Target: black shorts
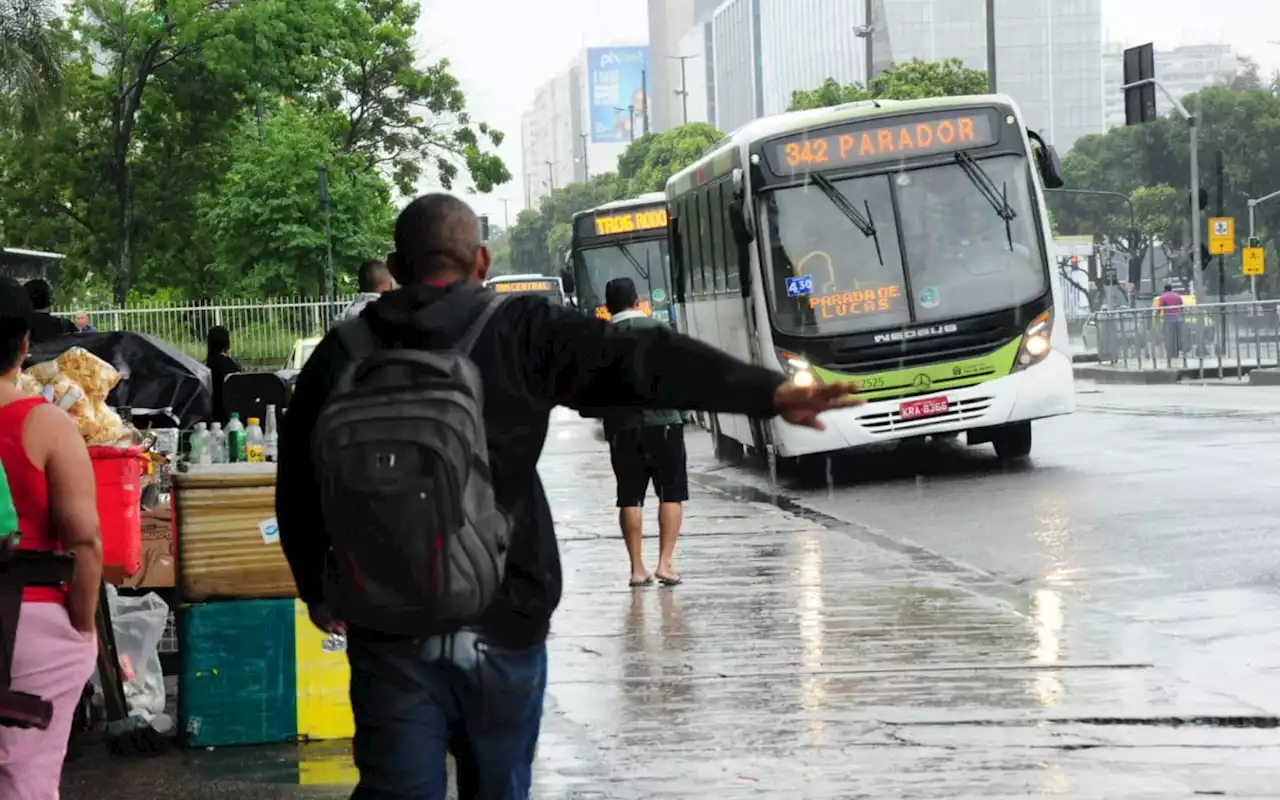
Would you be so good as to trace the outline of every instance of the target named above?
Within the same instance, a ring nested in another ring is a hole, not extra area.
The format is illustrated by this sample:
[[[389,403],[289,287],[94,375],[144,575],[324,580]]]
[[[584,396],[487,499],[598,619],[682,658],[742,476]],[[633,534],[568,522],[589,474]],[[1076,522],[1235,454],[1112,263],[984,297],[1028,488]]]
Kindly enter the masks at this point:
[[[619,508],[643,506],[650,481],[660,502],[684,502],[688,500],[687,462],[682,425],[649,426],[624,430],[610,437],[611,460],[617,483],[617,504]]]

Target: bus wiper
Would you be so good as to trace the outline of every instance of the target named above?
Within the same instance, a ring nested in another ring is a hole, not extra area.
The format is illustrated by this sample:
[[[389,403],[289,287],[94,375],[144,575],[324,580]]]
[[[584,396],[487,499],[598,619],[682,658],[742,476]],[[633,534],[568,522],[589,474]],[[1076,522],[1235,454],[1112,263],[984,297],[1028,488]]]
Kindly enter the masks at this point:
[[[633,255],[625,244],[617,244],[620,251],[636,270],[637,274],[641,276],[646,282],[650,282],[649,272],[646,268],[642,267],[640,263]]]
[[[831,181],[824,175],[820,173],[811,173],[809,177],[809,183],[816,186],[855,226],[865,237],[872,238],[876,246],[877,256],[881,266],[884,265],[878,234],[873,221],[868,203],[864,199],[865,217]]]
[[[960,151],[955,154],[955,159],[967,176],[1004,222],[1009,248],[1013,250],[1011,222],[1018,215],[1007,200],[1007,182],[999,190],[992,179],[966,151]]]

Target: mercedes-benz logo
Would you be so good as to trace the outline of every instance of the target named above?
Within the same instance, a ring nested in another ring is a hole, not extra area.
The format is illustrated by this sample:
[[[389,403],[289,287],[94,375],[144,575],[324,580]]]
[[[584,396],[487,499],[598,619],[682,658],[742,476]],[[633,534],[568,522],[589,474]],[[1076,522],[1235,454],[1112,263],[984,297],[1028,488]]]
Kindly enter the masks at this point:
[[[932,379],[927,374],[919,374],[914,377],[912,384],[914,389],[921,391],[926,391],[932,387]]]

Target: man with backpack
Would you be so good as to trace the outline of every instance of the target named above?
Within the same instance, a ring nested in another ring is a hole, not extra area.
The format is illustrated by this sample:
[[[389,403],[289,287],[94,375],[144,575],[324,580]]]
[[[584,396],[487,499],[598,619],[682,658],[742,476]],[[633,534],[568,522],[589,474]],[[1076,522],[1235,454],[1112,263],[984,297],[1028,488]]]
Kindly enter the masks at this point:
[[[325,336],[299,375],[280,437],[276,503],[281,541],[300,594],[318,628],[347,634],[356,733],[352,749],[361,778],[352,798],[444,799],[447,787],[446,752],[454,753],[461,800],[528,798],[547,675],[545,640],[561,593],[560,563],[549,506],[536,470],[554,406],[674,408],[781,417],[794,424],[821,428],[820,412],[857,404],[851,383],[804,387],[665,329],[623,330],[531,296],[498,295],[480,286],[492,262],[472,209],[450,194],[430,194],[412,201],[398,217],[389,268],[401,287]]]

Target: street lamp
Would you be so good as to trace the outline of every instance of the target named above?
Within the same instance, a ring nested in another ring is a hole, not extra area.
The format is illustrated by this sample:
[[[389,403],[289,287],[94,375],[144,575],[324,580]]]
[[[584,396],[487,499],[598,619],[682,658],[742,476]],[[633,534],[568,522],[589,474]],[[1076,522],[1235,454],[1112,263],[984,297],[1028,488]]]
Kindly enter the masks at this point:
[[[588,142],[590,134],[586,133],[577,134],[582,141],[582,154],[580,160],[583,166],[583,179],[585,183],[590,180],[588,156]]]
[[[550,191],[555,191],[554,170],[554,162],[550,160],[546,160],[544,163],[548,169],[548,186]]]
[[[688,124],[688,95],[686,77],[686,61],[698,57],[694,55],[686,56],[668,56],[668,59],[679,61],[681,72],[681,82],[680,89],[675,91],[676,95],[682,98],[682,124]]]
[[[1280,198],[1280,191],[1276,191],[1258,198],[1249,198],[1247,202],[1249,217],[1249,238],[1251,247],[1255,236],[1255,210],[1257,206],[1270,200]],[[1258,293],[1256,276],[1251,276],[1251,289],[1256,302],[1258,299]]]
[[[864,11],[865,24],[854,27],[855,36],[864,40],[865,46],[865,80],[868,91],[870,88],[870,82],[874,74],[873,39],[875,28],[873,21],[873,0],[866,0]]]
[[[627,112],[629,115],[629,137],[630,141],[634,141],[635,135],[634,137],[635,108],[633,104],[625,108],[619,107],[614,107],[615,112],[620,113]]]

